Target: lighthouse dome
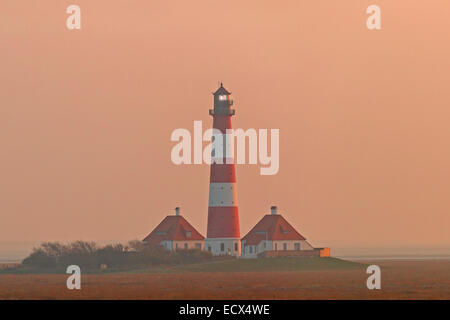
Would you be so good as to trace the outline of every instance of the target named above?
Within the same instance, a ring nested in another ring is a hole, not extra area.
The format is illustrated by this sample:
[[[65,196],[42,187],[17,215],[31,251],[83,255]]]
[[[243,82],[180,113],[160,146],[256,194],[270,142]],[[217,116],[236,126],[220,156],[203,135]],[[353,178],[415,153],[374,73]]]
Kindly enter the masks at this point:
[[[222,82],[220,86],[216,91],[216,92],[213,93],[214,96],[221,95],[231,95],[231,92],[229,92],[224,88]]]

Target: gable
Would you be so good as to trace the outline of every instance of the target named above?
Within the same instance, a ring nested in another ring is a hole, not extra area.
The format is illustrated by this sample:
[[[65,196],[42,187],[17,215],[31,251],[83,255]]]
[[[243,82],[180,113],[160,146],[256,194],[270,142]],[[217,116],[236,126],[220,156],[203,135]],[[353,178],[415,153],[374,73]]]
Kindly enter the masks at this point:
[[[150,244],[158,244],[163,241],[177,240],[178,241],[199,241],[204,240],[204,238],[184,217],[180,216],[167,216],[148,236],[142,240]]]
[[[266,215],[255,225],[247,235],[242,238],[243,242],[245,240],[247,245],[256,245],[265,240],[307,240],[296,230],[280,215],[270,215]]]

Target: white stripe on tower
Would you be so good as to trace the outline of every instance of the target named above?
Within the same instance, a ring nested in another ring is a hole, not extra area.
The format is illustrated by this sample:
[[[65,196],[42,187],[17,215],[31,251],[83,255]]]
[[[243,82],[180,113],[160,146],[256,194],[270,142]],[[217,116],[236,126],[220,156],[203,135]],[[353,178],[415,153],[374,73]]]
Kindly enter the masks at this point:
[[[237,198],[237,194],[236,183],[221,182],[219,183],[210,183],[209,198],[209,207],[237,207],[238,205]]]

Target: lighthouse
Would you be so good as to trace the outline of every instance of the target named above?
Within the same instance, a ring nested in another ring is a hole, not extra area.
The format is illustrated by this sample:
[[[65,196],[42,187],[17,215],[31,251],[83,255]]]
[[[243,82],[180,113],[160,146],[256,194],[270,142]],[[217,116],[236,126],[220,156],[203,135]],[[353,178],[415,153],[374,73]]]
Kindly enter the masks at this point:
[[[230,98],[231,94],[221,84],[218,90],[213,93],[214,99],[214,108],[208,111],[213,118],[213,129],[215,133],[212,139],[223,139],[222,150],[217,150],[213,149],[211,156],[208,215],[207,234],[205,241],[205,249],[209,251],[214,255],[230,255],[239,256],[241,251],[240,240],[240,234],[238,208],[235,166],[233,153],[226,149],[228,145],[226,137],[227,129],[232,129],[231,118],[235,113],[235,109],[231,109],[233,102]]]

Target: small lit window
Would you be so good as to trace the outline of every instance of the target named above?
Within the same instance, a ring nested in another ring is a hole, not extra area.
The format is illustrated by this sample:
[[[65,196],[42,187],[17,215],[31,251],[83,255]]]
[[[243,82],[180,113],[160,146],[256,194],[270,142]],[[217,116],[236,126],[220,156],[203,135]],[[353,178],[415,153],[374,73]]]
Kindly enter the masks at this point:
[[[223,101],[227,100],[227,95],[220,95],[219,98],[219,100]]]

